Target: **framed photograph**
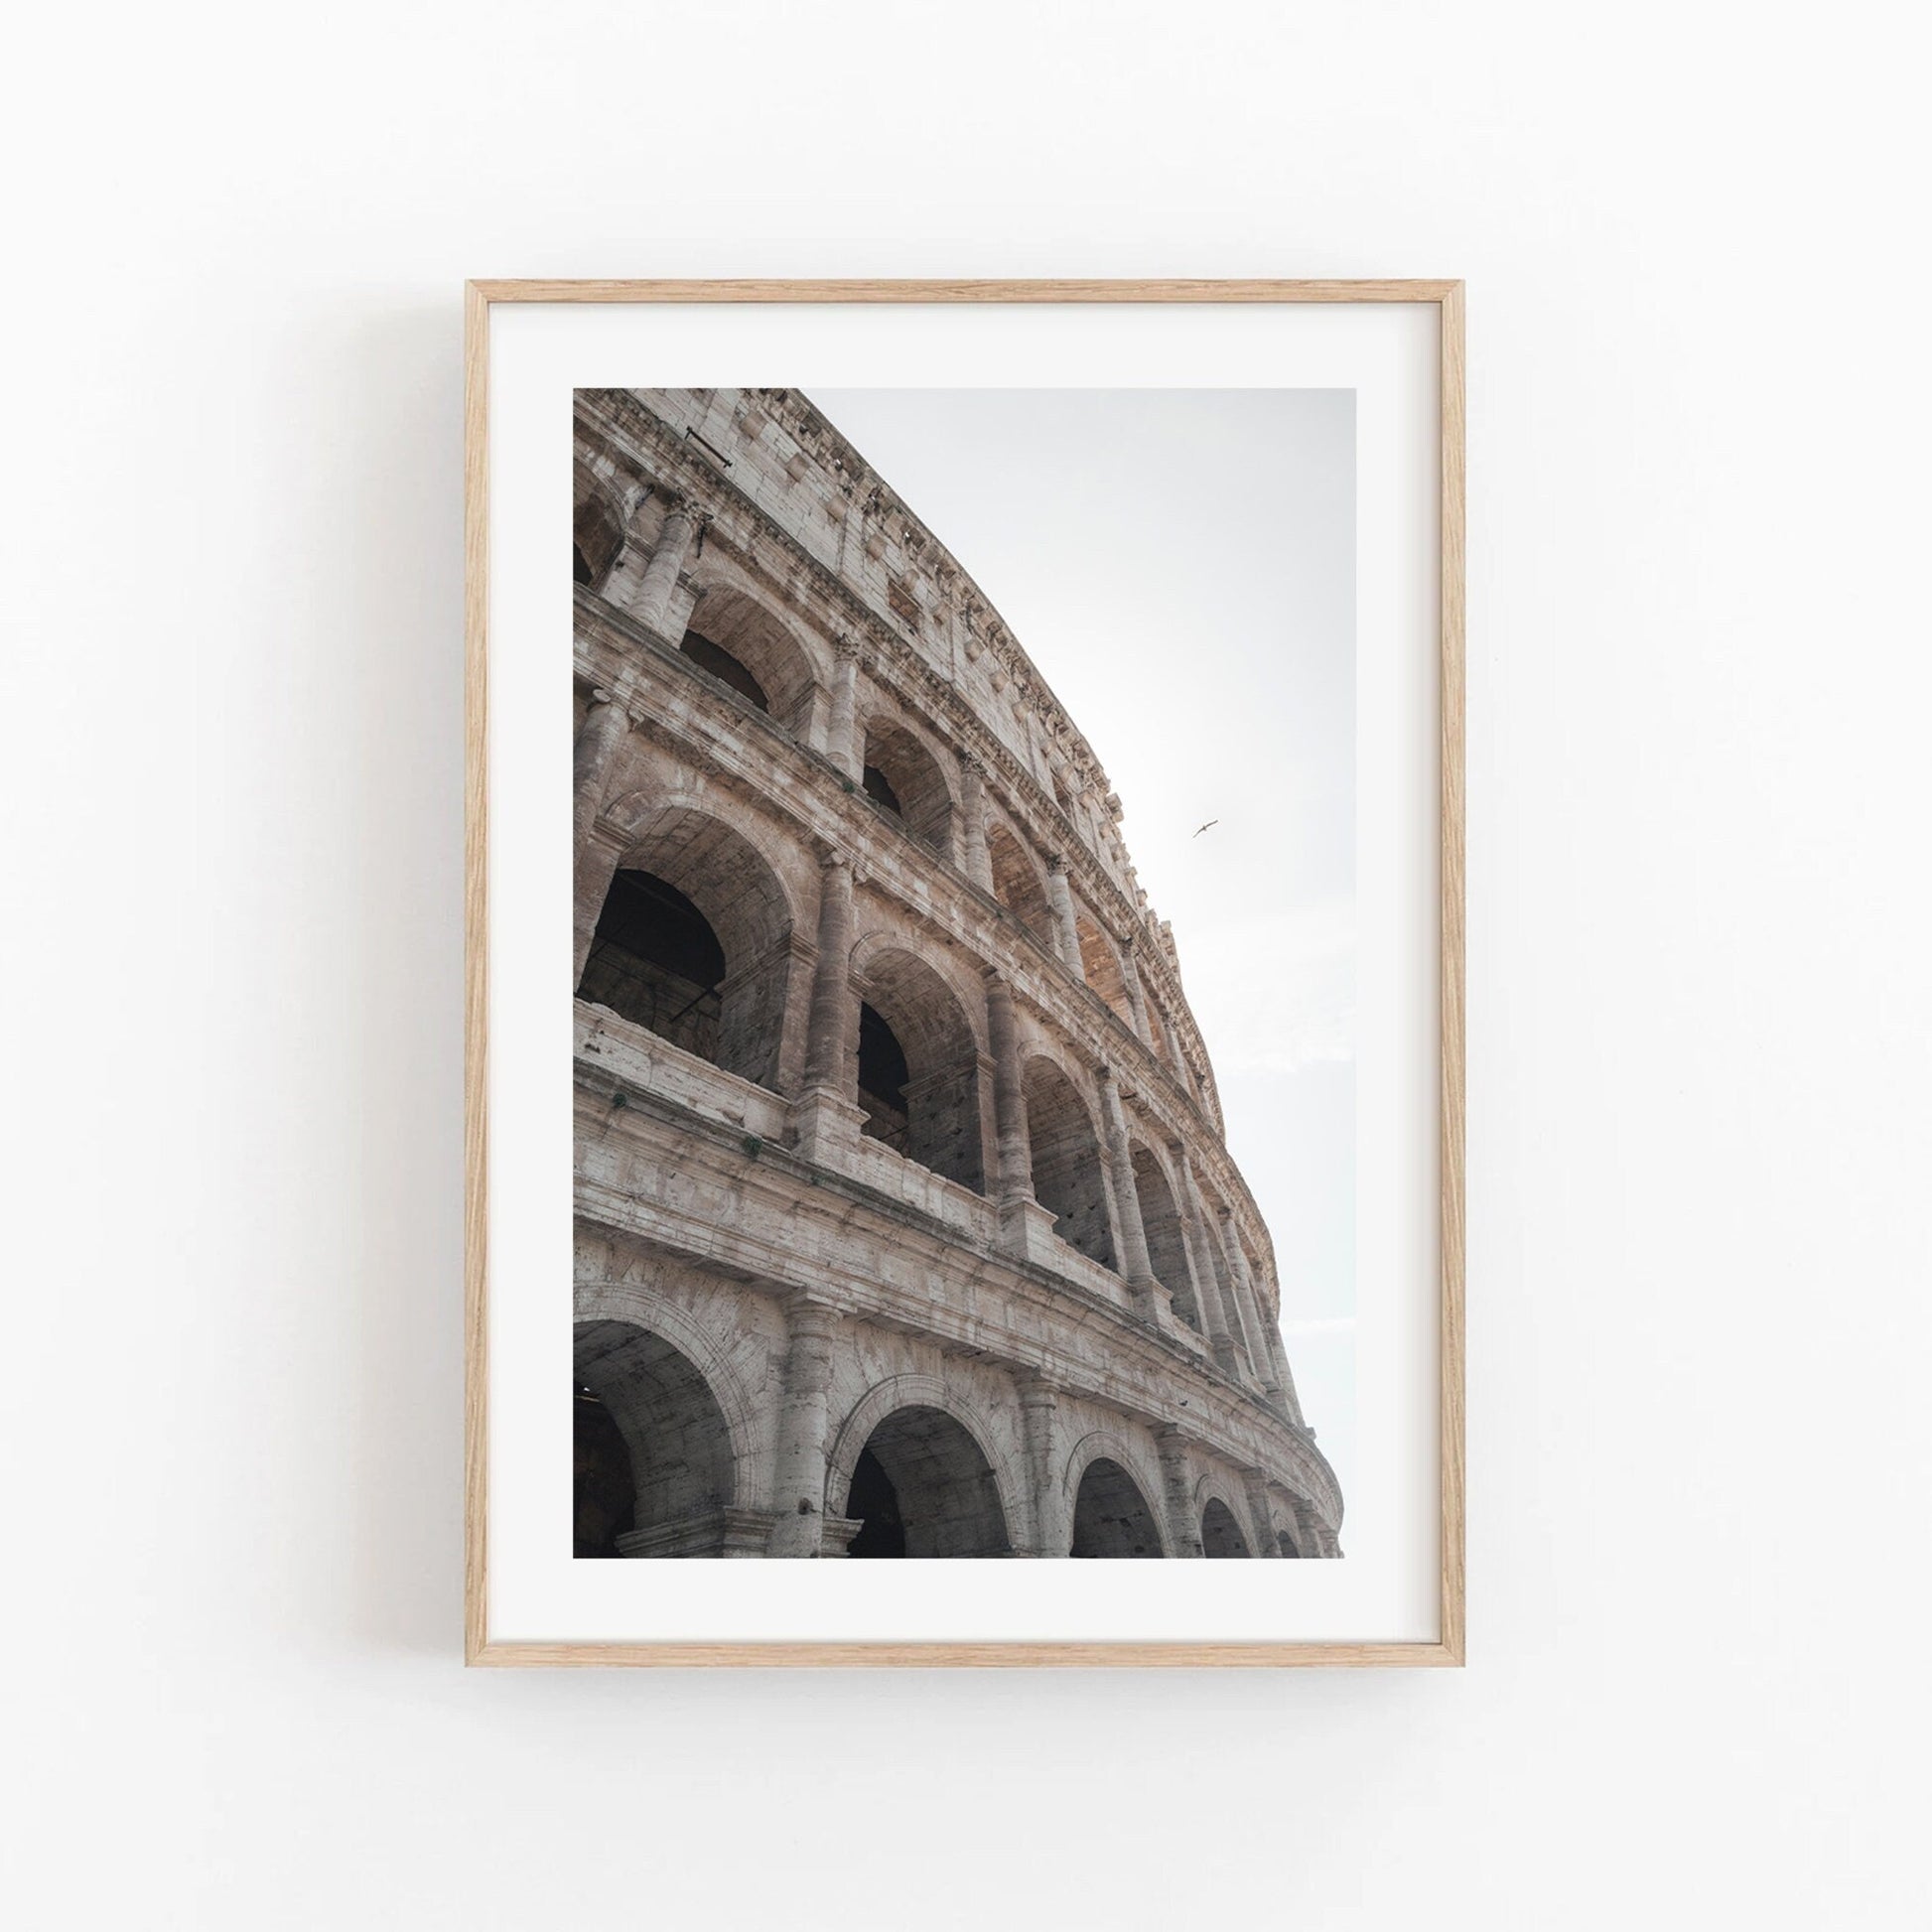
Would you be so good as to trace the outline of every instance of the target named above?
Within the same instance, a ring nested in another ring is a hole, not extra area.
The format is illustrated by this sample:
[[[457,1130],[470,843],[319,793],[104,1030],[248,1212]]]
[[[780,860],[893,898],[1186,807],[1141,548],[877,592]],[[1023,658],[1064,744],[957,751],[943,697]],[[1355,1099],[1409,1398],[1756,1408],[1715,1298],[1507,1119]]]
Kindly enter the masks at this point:
[[[468,289],[467,1658],[487,1665],[1349,1665],[1462,1662],[1462,298],[1458,282],[477,282]]]

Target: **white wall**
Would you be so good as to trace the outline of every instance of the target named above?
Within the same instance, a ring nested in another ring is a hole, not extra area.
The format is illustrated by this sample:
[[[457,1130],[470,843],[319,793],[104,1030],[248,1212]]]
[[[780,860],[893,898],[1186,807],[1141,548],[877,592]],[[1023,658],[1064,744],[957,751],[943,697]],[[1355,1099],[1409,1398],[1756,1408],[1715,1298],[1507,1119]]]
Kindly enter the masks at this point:
[[[14,27],[5,359],[5,1820],[14,1917],[46,1926],[515,1928],[594,1924],[1515,1927],[1922,1926],[1928,1452],[1928,657],[1923,108],[1888,9],[1442,7],[365,6],[42,9]],[[459,304],[469,273],[1178,273],[1465,274],[1472,360],[1470,1668],[1462,1674],[876,1677],[466,1674],[459,1666]]]

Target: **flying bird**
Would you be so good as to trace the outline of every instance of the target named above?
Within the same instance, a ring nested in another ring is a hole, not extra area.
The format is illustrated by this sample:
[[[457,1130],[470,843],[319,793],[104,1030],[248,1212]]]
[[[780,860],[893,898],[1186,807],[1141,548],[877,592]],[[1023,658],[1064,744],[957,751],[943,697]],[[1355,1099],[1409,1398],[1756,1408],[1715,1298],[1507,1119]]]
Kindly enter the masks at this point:
[[[1218,823],[1218,818],[1207,821],[1190,836],[1197,838],[1205,831]]]

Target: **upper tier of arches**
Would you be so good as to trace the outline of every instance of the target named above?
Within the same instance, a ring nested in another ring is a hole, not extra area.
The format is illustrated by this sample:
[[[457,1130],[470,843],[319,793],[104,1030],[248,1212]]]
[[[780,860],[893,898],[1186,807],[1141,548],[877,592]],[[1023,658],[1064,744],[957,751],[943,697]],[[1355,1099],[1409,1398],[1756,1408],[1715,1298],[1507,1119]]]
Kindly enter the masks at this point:
[[[656,630],[685,658],[812,751],[823,753],[837,726],[835,639],[851,616],[828,607],[820,587],[793,569],[774,585],[752,537],[735,546],[725,524],[700,516],[667,604],[655,607]],[[1061,950],[1040,886],[1039,849],[1085,852],[1106,897],[1119,897],[1103,923],[1155,930],[1108,814],[1089,791],[1071,791],[1050,733],[1028,733],[1014,753],[1010,819],[1028,827],[1021,841],[1035,850],[1020,868],[1003,858],[998,881],[976,879],[1044,943]],[[958,756],[967,748],[929,703],[923,721],[910,718],[899,700],[886,698],[876,668],[863,674],[850,778],[890,811],[886,792],[895,794],[907,832],[971,873],[958,824]],[[667,525],[668,485],[649,483],[604,448],[578,461],[576,579],[621,612],[634,616]],[[891,763],[906,747],[891,743],[896,730],[914,740],[911,763],[936,751],[939,784],[901,784]],[[1145,1024],[1178,1077],[1193,1082],[1181,1054],[1166,1044],[1173,1018],[1150,1011]],[[865,757],[870,710],[897,713],[879,722],[880,759]],[[1143,953],[1143,977],[1163,978],[1157,936]],[[1214,1110],[1210,1072],[1203,1104]],[[746,520],[757,521],[757,507],[746,504]]]

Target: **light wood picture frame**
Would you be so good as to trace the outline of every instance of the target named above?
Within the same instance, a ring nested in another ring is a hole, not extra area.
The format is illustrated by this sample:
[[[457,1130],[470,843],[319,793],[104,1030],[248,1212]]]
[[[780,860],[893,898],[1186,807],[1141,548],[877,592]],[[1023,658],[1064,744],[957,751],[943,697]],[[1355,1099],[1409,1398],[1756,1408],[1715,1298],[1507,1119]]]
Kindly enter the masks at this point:
[[[1458,280],[478,280],[466,287],[465,467],[466,656],[465,1575],[466,1662],[481,1666],[1276,1667],[1454,1666],[1464,1663],[1464,1095],[1463,1019],[1464,884],[1463,720],[1464,646],[1464,292]],[[1437,326],[1440,459],[1434,518],[1440,533],[1436,676],[1439,681],[1438,1054],[1436,1362],[1440,1622],[1435,1641],[1232,1641],[535,1640],[498,1635],[491,1614],[490,947],[491,421],[491,316],[532,305],[1397,305],[1433,314]]]

